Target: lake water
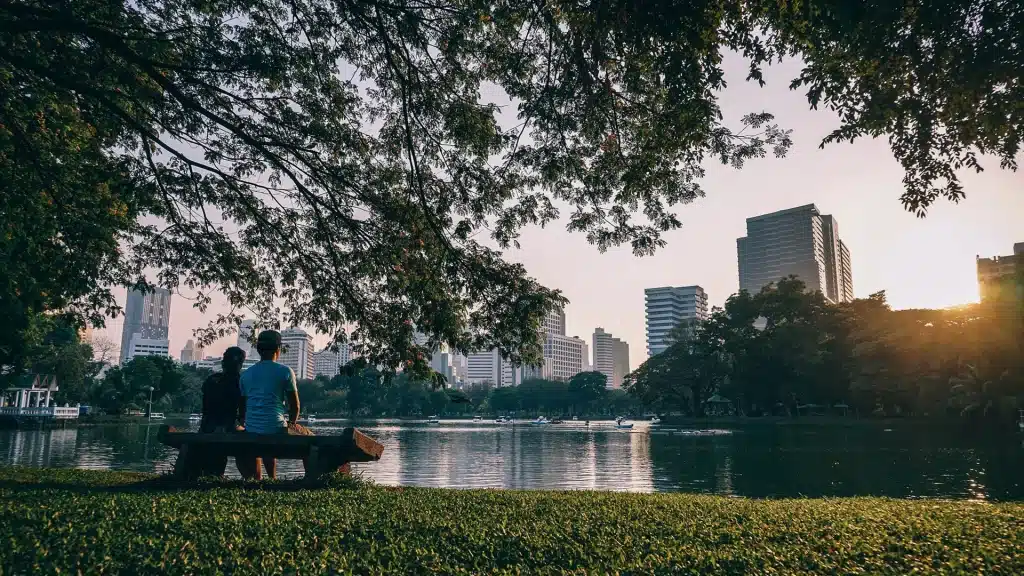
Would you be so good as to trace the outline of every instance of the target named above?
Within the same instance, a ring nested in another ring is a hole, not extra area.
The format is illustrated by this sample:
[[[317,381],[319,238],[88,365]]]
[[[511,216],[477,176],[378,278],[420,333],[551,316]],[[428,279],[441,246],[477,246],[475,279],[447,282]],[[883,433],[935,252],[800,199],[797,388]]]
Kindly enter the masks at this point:
[[[862,495],[993,500],[1024,500],[1024,445],[1021,434],[970,438],[955,430],[917,424],[793,425],[752,424],[730,429],[683,429],[637,422],[634,431],[616,430],[612,422],[570,423],[542,426],[443,421],[439,424],[391,420],[359,421],[354,424],[386,445],[381,461],[352,466],[359,473],[381,484],[463,488],[571,489],[653,492],[692,492],[754,497],[806,497]],[[155,440],[159,424],[145,425],[109,425],[58,430],[0,430],[0,465],[63,467],[161,472],[170,470],[177,452]],[[338,434],[349,422],[340,420],[320,422],[312,428],[319,434]],[[278,473],[285,477],[301,475],[301,462],[282,461]],[[188,428],[188,422],[168,420],[169,424]],[[227,472],[238,476],[233,462]]]

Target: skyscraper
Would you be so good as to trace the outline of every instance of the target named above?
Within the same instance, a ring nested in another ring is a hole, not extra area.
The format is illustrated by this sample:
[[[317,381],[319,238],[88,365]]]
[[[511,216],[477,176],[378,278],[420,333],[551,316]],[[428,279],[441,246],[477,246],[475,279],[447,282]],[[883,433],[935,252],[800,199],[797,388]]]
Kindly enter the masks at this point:
[[[313,354],[314,366],[314,376],[324,376],[330,379],[339,374],[339,354],[328,347]]]
[[[649,288],[645,290],[647,350],[650,357],[661,353],[672,344],[672,333],[684,320],[693,319],[700,321],[707,319],[708,315],[707,295],[701,287],[695,286]]]
[[[543,352],[544,358],[551,361],[551,378],[558,380],[568,380],[583,370],[587,362],[586,353],[586,342],[579,338],[547,333],[545,337]]]
[[[624,377],[629,373],[629,351],[628,344],[606,332],[598,326],[593,335],[593,346],[594,370],[607,375],[607,389],[621,388]]]
[[[236,346],[244,351],[247,358],[258,358],[254,345],[250,341],[254,342],[258,335],[253,333],[256,325],[256,320],[250,319],[240,321]]]
[[[180,356],[180,360],[182,364],[193,364],[199,360],[203,359],[204,351],[203,347],[196,345],[192,339],[188,339],[185,346],[181,351]]]
[[[130,360],[132,355],[131,351],[133,338],[138,344],[140,353],[143,348],[155,353],[163,349],[163,355],[167,355],[166,351],[169,347],[168,334],[171,295],[170,291],[162,288],[156,288],[151,292],[144,293],[136,290],[130,290],[127,295],[121,345],[120,362],[123,364]]]
[[[852,300],[853,294],[849,250],[839,237],[838,224],[832,216],[820,214],[815,205],[810,204],[746,219],[747,236],[737,239],[737,245],[740,289],[755,294],[763,287],[791,275],[799,277],[810,291],[819,291],[830,301],[836,303]]]
[[[315,374],[315,365],[313,343],[313,336],[300,328],[292,328],[281,331],[282,345],[282,350],[278,361],[290,367],[295,374],[296,379],[312,379]]]

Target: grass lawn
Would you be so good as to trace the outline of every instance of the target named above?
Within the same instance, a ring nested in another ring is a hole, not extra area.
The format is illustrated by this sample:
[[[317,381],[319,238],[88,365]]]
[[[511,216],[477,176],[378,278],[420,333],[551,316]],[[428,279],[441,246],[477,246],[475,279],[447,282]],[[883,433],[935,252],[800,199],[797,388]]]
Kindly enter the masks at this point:
[[[997,504],[875,499],[752,500],[677,494],[639,495],[614,493],[457,490],[373,487],[350,481],[311,491],[289,483],[246,485],[235,482],[204,483],[187,488],[171,486],[150,475],[0,467],[0,574],[505,574],[528,573],[555,574],[1024,574],[1024,503]]]

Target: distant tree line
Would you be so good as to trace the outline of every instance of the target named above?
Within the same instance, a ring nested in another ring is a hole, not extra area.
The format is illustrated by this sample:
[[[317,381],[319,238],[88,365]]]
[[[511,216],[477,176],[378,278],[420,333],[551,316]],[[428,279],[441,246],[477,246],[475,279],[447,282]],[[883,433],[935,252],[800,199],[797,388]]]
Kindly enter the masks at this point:
[[[882,291],[838,306],[829,302],[818,292],[807,292],[802,282],[792,276],[753,295],[741,290],[694,329],[676,331],[677,341],[663,353],[649,359],[626,378],[626,387],[634,398],[660,411],[704,416],[712,395],[720,395],[715,401],[727,400],[738,413],[750,416],[770,414],[798,415],[813,412],[853,411],[857,414],[972,417],[995,422],[1013,420],[1018,407],[1024,406],[1024,331],[1019,307],[1011,303],[985,303],[945,310],[891,310]]]
[[[411,417],[433,415],[503,414],[594,417],[633,413],[639,411],[639,403],[621,390],[606,390],[606,376],[598,372],[583,372],[566,381],[531,379],[517,386],[497,387],[490,383],[475,383],[461,390],[436,388],[436,383],[417,379],[406,374],[399,374],[388,380],[371,367],[348,374],[342,374],[329,379],[323,377],[298,382],[303,411],[324,414],[370,417]]]

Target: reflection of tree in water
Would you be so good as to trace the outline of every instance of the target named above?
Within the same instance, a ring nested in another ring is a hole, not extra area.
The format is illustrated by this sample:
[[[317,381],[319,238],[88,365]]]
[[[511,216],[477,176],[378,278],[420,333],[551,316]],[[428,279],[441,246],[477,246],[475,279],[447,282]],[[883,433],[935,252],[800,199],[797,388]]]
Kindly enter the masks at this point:
[[[1006,444],[1006,439],[999,439],[988,446],[983,442],[958,438],[948,430],[929,426],[904,425],[889,432],[875,426],[826,427],[762,425],[749,427],[727,436],[652,436],[651,457],[655,474],[655,487],[659,489],[730,494],[754,497],[808,497],[870,495],[897,497],[954,497],[1007,499],[1024,497],[1024,488],[1019,479],[1024,468],[1020,449]]]

